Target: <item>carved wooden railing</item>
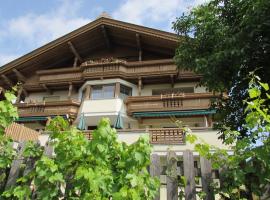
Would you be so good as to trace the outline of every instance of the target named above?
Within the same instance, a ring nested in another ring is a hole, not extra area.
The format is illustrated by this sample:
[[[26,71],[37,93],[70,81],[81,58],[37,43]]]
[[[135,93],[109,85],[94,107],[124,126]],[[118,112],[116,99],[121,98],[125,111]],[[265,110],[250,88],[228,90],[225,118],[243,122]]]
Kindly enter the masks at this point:
[[[21,117],[34,116],[41,116],[60,115],[65,115],[67,114],[71,116],[71,117],[75,117],[77,115],[80,104],[79,102],[72,100],[65,100],[61,101],[48,102],[36,103],[19,103],[15,105],[18,107],[19,116]]]
[[[189,71],[183,70],[178,69],[174,63],[172,59],[163,59],[165,60],[141,61],[131,62],[119,61],[104,63],[88,63],[76,68],[65,68],[59,69],[43,70],[37,71],[39,78],[39,83],[52,83],[72,81],[82,81],[86,78],[112,77],[133,78],[140,77],[163,76],[170,75],[181,76],[181,78],[200,77]]]
[[[211,93],[194,93],[190,94],[176,94],[166,95],[144,96],[138,96],[128,97],[126,100],[127,111],[128,115],[132,115],[132,113],[136,112],[140,112],[153,111],[151,112],[160,111],[178,111],[183,110],[204,109],[208,109],[210,106],[211,102],[211,98],[212,98],[216,97]]]
[[[185,144],[185,136],[183,130],[184,129],[176,128],[151,128],[151,129],[144,130],[146,129],[124,130],[117,130],[118,134],[120,134],[123,132],[128,133],[128,132],[132,133],[136,132],[137,133],[144,133],[149,134],[149,140],[151,144]],[[91,140],[92,138],[92,131],[84,131],[84,133],[87,139]]]

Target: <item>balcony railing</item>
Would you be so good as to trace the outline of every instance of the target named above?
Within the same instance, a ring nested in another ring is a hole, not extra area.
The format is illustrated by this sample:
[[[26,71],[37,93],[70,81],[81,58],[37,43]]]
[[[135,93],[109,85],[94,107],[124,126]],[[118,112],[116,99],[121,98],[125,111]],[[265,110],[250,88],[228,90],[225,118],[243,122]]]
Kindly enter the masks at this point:
[[[185,136],[183,130],[184,129],[176,128],[153,128],[151,129],[147,129],[125,130],[118,130],[117,133],[119,135],[124,134],[122,133],[129,134],[136,133],[140,134],[145,133],[149,135],[149,140],[151,144],[168,144],[166,145],[173,144],[185,144]],[[90,131],[84,131],[84,133],[87,139],[91,140],[92,138],[92,132]]]
[[[21,117],[36,116],[42,116],[61,115],[67,115],[67,114],[72,117],[76,117],[80,104],[79,102],[72,100],[64,100],[62,101],[47,102],[37,103],[19,103],[15,105],[18,107],[19,116]]]
[[[39,83],[57,83],[71,81],[82,81],[86,78],[112,77],[132,78],[140,76],[141,77],[163,76],[170,75],[181,76],[181,78],[199,77],[201,76],[196,75],[190,71],[180,70],[174,63],[173,59],[166,59],[162,60],[142,61],[131,62],[118,61],[103,63],[87,63],[77,68],[67,68],[47,70],[43,70],[37,71],[39,78]]]
[[[203,109],[207,109],[209,108],[211,103],[211,99],[216,97],[211,93],[194,93],[190,94],[175,94],[167,95],[145,96],[138,96],[128,97],[126,100],[127,111],[128,115],[132,115],[135,112],[147,112],[152,111],[150,112],[163,111],[177,111],[186,110]]]

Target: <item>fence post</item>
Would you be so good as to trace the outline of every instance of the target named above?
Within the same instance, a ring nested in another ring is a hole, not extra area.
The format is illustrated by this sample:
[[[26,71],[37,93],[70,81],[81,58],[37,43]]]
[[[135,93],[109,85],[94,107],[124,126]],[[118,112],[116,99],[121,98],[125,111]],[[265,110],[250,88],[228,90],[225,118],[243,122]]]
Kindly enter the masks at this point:
[[[25,146],[26,143],[24,142],[20,142],[18,146],[18,151],[17,158],[16,158],[12,161],[12,165],[11,166],[10,171],[7,182],[5,188],[6,190],[10,188],[11,186],[16,185],[16,180],[20,174],[20,169],[21,165],[23,162],[23,158],[22,156]]]
[[[153,177],[158,177],[156,178],[160,179],[160,172],[161,174],[160,165],[160,159],[159,155],[155,154],[152,154],[151,157],[150,173],[150,175]],[[159,188],[156,195],[155,200],[160,200],[160,188]]]
[[[44,153],[44,155],[50,158],[52,157],[53,152],[53,148],[49,143],[49,141],[48,141],[45,146]]]
[[[176,153],[173,151],[169,151],[167,154],[167,175],[166,179],[167,185],[167,200],[178,200],[178,190],[177,173],[177,160]]]
[[[212,181],[212,171],[211,162],[205,158],[204,157],[200,157],[201,173],[202,185],[202,189],[205,193],[206,195],[205,200],[214,200],[214,196],[213,189],[210,185]]]
[[[194,166],[194,162],[193,153],[189,150],[185,150],[183,154],[184,168],[184,175],[186,179],[185,194],[185,199],[188,200],[195,200],[196,198],[196,190],[195,179]]]

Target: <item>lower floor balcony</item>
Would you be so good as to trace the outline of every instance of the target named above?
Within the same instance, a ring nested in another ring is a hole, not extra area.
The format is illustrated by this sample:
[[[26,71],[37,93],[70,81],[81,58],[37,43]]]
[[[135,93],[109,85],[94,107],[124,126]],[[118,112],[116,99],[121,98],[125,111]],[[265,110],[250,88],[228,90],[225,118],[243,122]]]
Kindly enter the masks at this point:
[[[61,101],[44,102],[30,103],[17,103],[16,105],[18,109],[19,117],[19,121],[23,119],[32,118],[38,119],[43,117],[47,117],[60,115],[61,116],[65,116],[69,118],[73,118],[74,119],[77,115],[79,109],[80,103],[76,101],[72,100],[65,100]]]
[[[134,96],[126,98],[126,104],[127,114],[136,118],[147,117],[184,116],[213,114],[214,112],[209,109],[211,105],[211,99],[216,97],[211,93],[191,93],[189,94],[175,94],[165,95],[143,96]]]

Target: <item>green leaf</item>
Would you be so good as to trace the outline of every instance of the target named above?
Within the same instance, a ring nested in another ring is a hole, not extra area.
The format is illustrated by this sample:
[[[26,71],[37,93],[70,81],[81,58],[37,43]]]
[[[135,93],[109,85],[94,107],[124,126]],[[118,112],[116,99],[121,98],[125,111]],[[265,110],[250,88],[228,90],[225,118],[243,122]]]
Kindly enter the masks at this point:
[[[269,89],[269,85],[266,83],[259,82],[259,84],[263,87],[265,91],[268,91]]]
[[[250,98],[255,98],[259,96],[260,96],[261,93],[259,89],[255,87],[256,88],[252,88],[248,90]]]

